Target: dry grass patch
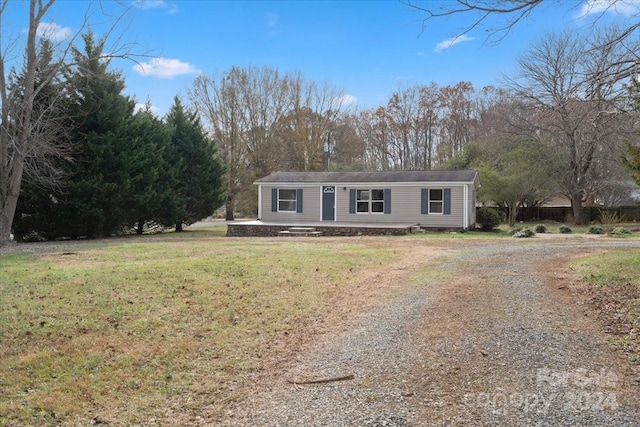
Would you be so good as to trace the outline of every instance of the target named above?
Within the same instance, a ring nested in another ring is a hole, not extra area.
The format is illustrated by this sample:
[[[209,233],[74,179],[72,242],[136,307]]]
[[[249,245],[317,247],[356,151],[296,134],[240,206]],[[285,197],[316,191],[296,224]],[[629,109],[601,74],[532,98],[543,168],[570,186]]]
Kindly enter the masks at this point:
[[[621,348],[632,362],[640,366],[640,252],[633,250],[611,251],[601,253],[595,256],[583,257],[573,262],[573,266],[579,273],[580,282],[576,287],[577,291],[582,295],[586,302],[596,313],[606,332],[617,347]]]
[[[404,249],[390,248],[372,239],[224,239],[215,233],[200,232],[108,241],[101,245],[73,245],[68,251],[0,256],[0,373],[0,425],[84,425],[103,421],[119,425],[188,419],[192,410],[232,399],[241,399],[243,391],[235,386],[241,379],[258,373],[287,352],[289,340],[344,294],[353,293],[357,277],[379,270],[403,255]]]

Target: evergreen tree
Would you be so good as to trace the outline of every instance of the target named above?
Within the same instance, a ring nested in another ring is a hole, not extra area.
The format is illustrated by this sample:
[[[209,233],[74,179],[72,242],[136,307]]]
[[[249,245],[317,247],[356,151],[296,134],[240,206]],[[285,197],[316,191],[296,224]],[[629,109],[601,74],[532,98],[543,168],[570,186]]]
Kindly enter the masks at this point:
[[[135,162],[140,154],[132,143],[131,124],[135,102],[122,94],[125,84],[120,74],[108,70],[110,61],[104,51],[105,39],[95,40],[92,32],[83,35],[84,51],[73,49],[73,56],[77,67],[68,78],[70,89],[68,111],[72,121],[71,139],[75,145],[74,160],[68,179],[63,187],[64,193],[58,209],[63,215],[63,223],[58,224],[65,235],[74,238],[81,236],[93,237],[108,236],[120,231],[126,221],[130,194],[134,186],[131,175],[135,168]]]
[[[170,146],[170,137],[167,126],[158,118],[153,115],[148,106],[134,115],[131,125],[131,141],[133,160],[132,164],[133,168],[130,172],[131,190],[127,195],[125,202],[128,208],[126,214],[126,224],[130,227],[134,228],[137,234],[142,234],[146,227],[150,227],[158,223],[161,217],[161,212],[165,199],[175,184],[175,178],[170,170],[167,156],[167,152]]]
[[[180,100],[176,97],[173,105],[166,118],[166,123],[169,129],[171,142],[167,157],[176,180],[176,184],[171,192],[167,194],[163,206],[163,225],[175,225],[176,231],[182,231],[183,225],[188,225],[208,216],[224,202],[223,180],[224,166],[218,155],[214,142],[207,136],[196,113],[188,111],[184,108]]]

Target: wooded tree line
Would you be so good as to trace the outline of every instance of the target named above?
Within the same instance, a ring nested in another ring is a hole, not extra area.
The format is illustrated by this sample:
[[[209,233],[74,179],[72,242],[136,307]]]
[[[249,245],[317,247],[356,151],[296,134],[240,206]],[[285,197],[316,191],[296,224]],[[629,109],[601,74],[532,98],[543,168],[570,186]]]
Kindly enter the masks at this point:
[[[581,206],[592,200],[613,206],[629,202],[632,175],[639,184],[637,43],[628,37],[629,28],[610,28],[584,33],[553,33],[529,48],[519,60],[519,70],[497,87],[475,88],[468,81],[443,87],[435,83],[400,87],[390,95],[386,105],[366,110],[353,109],[343,89],[308,81],[299,73],[284,73],[268,67],[231,68],[227,71],[197,76],[188,92],[188,107],[177,99],[165,118],[154,117],[149,108],[134,114],[134,100],[122,95],[123,77],[108,68],[114,53],[104,53],[104,40],[85,33],[80,48],[69,45],[71,60],[60,60],[59,47],[36,37],[36,28],[54,1],[31,0],[24,68],[5,73],[4,51],[0,56],[2,107],[0,134],[0,241],[7,241],[11,228],[19,237],[33,234],[47,238],[110,235],[130,228],[140,232],[153,225],[180,227],[209,215],[224,202],[229,220],[238,212],[255,214],[257,198],[253,181],[275,170],[301,171],[478,168],[482,184],[479,200],[504,206],[512,222],[521,206],[533,206],[561,193],[571,199],[576,223],[582,221]]]
[[[499,205],[507,211],[509,223],[515,221],[518,208],[537,205],[562,194],[572,202],[575,222],[583,222],[581,209],[585,202],[614,206],[633,202],[631,197],[635,186],[629,172],[638,138],[638,111],[632,102],[637,95],[632,74],[625,69],[639,46],[609,44],[605,42],[619,36],[618,29],[612,28],[591,35],[564,33],[550,35],[529,49],[519,60],[519,73],[506,78],[502,86],[476,89],[469,81],[442,87],[435,83],[403,87],[391,94],[387,104],[371,110],[357,111],[335,101],[343,99],[340,92],[331,88],[319,89],[294,75],[280,75],[277,70],[266,68],[232,69],[218,76],[199,76],[190,92],[194,107],[204,117],[212,136],[218,143],[228,169],[227,218],[232,219],[234,210],[255,213],[257,199],[252,182],[274,170],[378,170],[456,168],[477,168],[481,173],[480,201]]]

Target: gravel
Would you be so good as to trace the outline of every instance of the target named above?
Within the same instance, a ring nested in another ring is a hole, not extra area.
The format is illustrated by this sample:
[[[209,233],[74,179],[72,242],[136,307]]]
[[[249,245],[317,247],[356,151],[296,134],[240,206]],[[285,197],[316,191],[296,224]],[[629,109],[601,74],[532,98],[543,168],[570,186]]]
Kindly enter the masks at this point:
[[[285,366],[278,380],[270,388],[229,409],[225,417],[202,424],[234,426],[443,426],[455,425],[568,426],[640,426],[640,412],[635,401],[638,388],[633,367],[612,349],[592,319],[585,317],[579,306],[556,294],[538,269],[560,257],[591,252],[606,248],[640,248],[640,241],[607,239],[528,239],[479,245],[469,244],[457,256],[443,261],[439,267],[442,271],[457,272],[453,277],[466,277],[466,281],[409,284],[401,294],[380,306],[340,332],[321,336],[313,349],[298,355],[292,366]],[[328,379],[353,374],[353,380],[295,386],[286,380],[294,378]]]

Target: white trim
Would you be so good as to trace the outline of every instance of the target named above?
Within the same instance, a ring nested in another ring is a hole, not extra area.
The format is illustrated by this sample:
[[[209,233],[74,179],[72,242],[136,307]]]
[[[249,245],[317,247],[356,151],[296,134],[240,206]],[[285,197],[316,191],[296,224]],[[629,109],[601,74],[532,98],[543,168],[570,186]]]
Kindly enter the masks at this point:
[[[280,187],[276,188],[277,194],[277,212],[280,213],[298,213],[298,192],[296,188],[289,188],[287,187],[279,188]],[[295,208],[292,210],[281,210],[280,207],[280,201],[291,201],[291,199],[281,199],[280,194],[281,190],[289,191],[293,191],[295,196]]]
[[[333,185],[335,189],[334,196],[334,222],[337,222],[338,220],[338,211],[339,213],[338,206],[338,199],[339,201],[338,192],[339,187],[337,185]]]
[[[319,186],[320,198],[320,204],[319,221],[322,222],[323,220],[322,216],[323,216],[324,205],[323,188],[325,186],[321,185]]]
[[[430,188],[432,187],[427,187],[428,193],[429,193],[428,208],[428,215],[444,215],[445,205],[445,197],[444,199],[445,188],[438,187]],[[440,190],[441,192],[442,198],[440,199],[432,199],[431,196],[431,190]],[[432,202],[434,203],[439,202],[441,205],[441,211],[439,212],[432,212],[431,210],[431,206]]]
[[[262,184],[259,184],[258,187],[258,218],[261,219],[262,217]]]
[[[469,210],[468,189],[468,185],[464,185],[463,188],[463,228],[468,230],[469,226],[469,220],[468,216]]]
[[[467,185],[473,185],[474,181],[422,181],[400,182],[364,182],[362,181],[338,183],[334,182],[330,183],[306,182],[287,182],[273,181],[271,182],[261,182],[257,185],[264,185],[284,187],[287,186],[296,186],[297,188],[306,187],[328,186],[358,188],[372,188],[376,185],[378,188],[405,187],[442,187],[440,188]]]

